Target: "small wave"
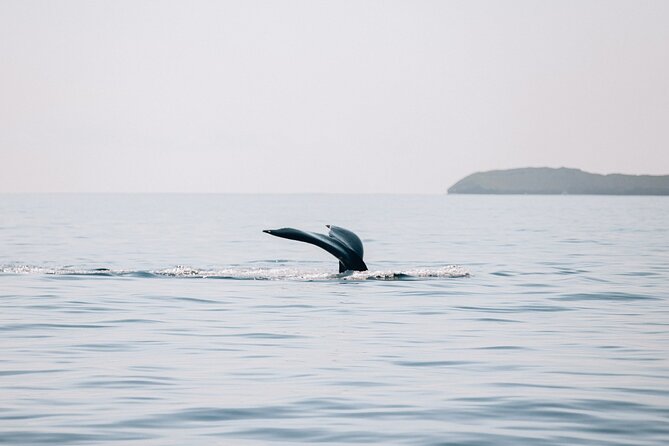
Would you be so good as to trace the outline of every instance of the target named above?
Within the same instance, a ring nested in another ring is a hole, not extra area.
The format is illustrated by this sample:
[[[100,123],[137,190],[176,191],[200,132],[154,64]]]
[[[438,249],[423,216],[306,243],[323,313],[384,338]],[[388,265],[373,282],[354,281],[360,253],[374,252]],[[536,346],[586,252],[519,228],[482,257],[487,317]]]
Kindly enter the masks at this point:
[[[375,280],[385,281],[398,280],[412,280],[434,278],[456,278],[469,277],[469,272],[461,266],[455,265],[449,265],[441,267],[417,268],[398,271],[371,271],[336,273],[290,267],[268,268],[256,267],[250,268],[236,267],[213,270],[200,269],[184,266],[149,271],[141,270],[111,269],[106,268],[84,269],[69,267],[58,267],[54,268],[24,265],[5,265],[0,267],[0,274],[17,275],[31,275],[83,276],[102,277],[167,278],[224,279],[233,280],[276,280],[321,281],[343,280],[352,281]]]

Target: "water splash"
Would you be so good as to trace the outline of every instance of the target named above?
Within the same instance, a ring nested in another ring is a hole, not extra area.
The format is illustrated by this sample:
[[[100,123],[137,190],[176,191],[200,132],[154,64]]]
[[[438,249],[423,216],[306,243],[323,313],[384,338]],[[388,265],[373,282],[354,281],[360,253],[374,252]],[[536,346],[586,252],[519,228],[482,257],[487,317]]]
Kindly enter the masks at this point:
[[[376,280],[409,280],[469,277],[469,272],[464,268],[457,265],[417,268],[396,271],[390,270],[384,270],[357,272],[333,273],[320,270],[291,267],[234,267],[212,270],[195,268],[181,265],[170,268],[154,270],[109,269],[105,268],[86,269],[70,267],[46,267],[26,265],[2,265],[0,269],[0,274],[17,275],[49,275],[72,276],[115,277],[155,278],[186,278],[242,280],[275,280],[320,281],[344,280],[351,281]]]

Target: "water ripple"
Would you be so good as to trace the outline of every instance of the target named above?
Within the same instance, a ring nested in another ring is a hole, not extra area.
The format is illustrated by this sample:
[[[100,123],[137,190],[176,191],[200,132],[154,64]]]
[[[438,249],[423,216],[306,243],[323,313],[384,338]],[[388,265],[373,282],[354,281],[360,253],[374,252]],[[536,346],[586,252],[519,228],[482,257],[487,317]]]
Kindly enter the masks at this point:
[[[659,300],[659,298],[654,296],[621,292],[599,292],[595,293],[581,293],[565,294],[553,299],[557,300],[570,301],[584,301],[593,300],[616,301],[652,300]]]

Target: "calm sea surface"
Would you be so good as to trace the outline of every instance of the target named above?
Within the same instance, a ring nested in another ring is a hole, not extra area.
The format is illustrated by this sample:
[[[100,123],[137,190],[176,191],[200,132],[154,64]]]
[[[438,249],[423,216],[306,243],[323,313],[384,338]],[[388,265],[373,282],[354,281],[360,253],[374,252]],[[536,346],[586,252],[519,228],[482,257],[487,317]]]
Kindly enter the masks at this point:
[[[117,444],[134,445],[396,444],[413,445],[669,445],[669,197],[519,196],[263,195],[0,195],[0,444],[23,445]],[[269,236],[260,230],[288,226],[325,233],[327,223],[355,230],[363,240],[369,273],[337,275],[337,260],[317,247]]]

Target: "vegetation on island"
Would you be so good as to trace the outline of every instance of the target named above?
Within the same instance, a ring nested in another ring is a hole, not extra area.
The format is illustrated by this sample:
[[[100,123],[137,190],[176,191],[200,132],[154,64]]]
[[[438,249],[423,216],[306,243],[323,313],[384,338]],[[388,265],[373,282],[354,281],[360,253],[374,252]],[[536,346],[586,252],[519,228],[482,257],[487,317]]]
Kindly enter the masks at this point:
[[[543,168],[522,168],[481,172],[474,173],[460,180],[448,189],[448,194],[581,194],[604,195],[669,195],[669,176],[610,174],[606,175],[589,173],[579,169],[567,168]]]

